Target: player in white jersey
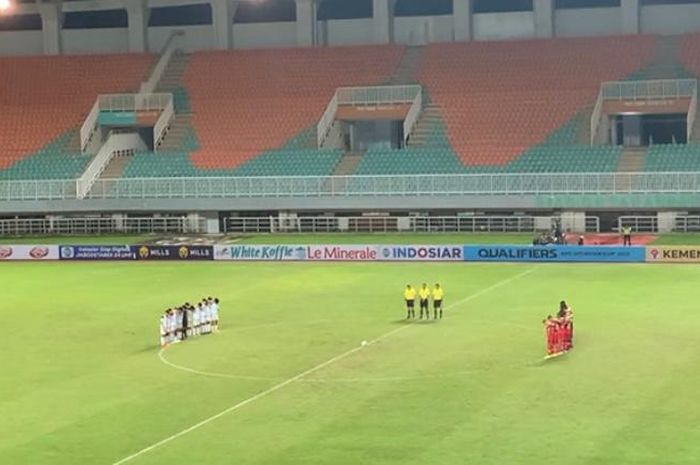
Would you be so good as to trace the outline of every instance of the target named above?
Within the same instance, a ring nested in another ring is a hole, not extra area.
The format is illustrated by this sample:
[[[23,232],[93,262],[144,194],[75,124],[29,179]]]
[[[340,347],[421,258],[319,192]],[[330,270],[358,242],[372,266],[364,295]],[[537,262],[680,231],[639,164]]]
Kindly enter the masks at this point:
[[[219,298],[211,299],[210,297],[210,302],[212,325],[214,332],[218,332],[219,316]]]
[[[201,328],[202,314],[201,303],[198,303],[196,307],[194,308],[193,313],[193,321],[194,325],[193,326],[195,335],[200,335],[201,333]]]
[[[204,329],[204,334],[211,334],[211,308],[207,299],[203,299],[202,304],[203,312],[204,316],[203,321]]]
[[[183,313],[181,308],[177,308],[175,311],[175,336],[176,342],[180,342],[183,338]]]
[[[167,314],[165,313],[161,315],[160,320],[160,343],[161,347],[165,347],[167,344]]]

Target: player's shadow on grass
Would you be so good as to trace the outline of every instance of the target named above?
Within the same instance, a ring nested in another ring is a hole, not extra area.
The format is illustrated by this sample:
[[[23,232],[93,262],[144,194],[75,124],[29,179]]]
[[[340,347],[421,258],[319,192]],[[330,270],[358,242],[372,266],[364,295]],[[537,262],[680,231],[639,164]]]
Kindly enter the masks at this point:
[[[432,319],[428,320],[424,319],[399,319],[391,322],[393,324],[397,325],[420,324],[424,325],[435,324],[436,324],[440,322],[439,318],[438,320]]]

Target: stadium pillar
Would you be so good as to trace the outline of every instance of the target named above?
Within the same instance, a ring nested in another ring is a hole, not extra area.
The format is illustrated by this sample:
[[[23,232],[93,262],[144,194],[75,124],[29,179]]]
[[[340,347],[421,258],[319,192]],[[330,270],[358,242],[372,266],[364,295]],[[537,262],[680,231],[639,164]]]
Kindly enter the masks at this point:
[[[212,11],[214,34],[214,47],[218,49],[228,49],[233,48],[233,23],[238,4],[238,0],[210,0]]]
[[[148,25],[150,10],[146,0],[132,0],[126,3],[126,7],[128,18],[128,39],[130,52],[146,52],[148,49]]]
[[[554,0],[534,0],[534,11],[535,33],[536,37],[543,38],[549,38],[554,36]]]
[[[472,38],[472,0],[453,0],[453,5],[454,37],[455,41],[470,41]]]
[[[296,19],[297,41],[297,45],[303,47],[313,47],[316,43],[317,15],[317,5],[316,0],[296,0]]]
[[[61,36],[62,32],[63,18],[62,3],[60,0],[47,3],[39,3],[39,10],[42,23],[43,41],[43,49],[45,54],[50,55],[58,55],[62,53],[62,40]]]
[[[621,5],[622,30],[623,34],[639,34],[640,30],[640,13],[639,0],[622,0]]]
[[[388,44],[393,42],[394,38],[394,12],[395,0],[373,0],[373,20],[374,42],[380,44]]]

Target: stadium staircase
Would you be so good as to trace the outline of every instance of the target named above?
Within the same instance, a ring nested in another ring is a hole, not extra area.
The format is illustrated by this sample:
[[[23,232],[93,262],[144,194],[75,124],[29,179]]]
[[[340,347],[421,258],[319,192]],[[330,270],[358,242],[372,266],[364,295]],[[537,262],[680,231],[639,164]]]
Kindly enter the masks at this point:
[[[657,38],[654,50],[654,55],[649,63],[640,70],[629,75],[625,80],[653,80],[694,78],[693,74],[684,67],[681,60],[681,53],[683,42],[683,36],[662,36]]]
[[[191,108],[187,94],[183,87],[182,78],[189,61],[189,56],[182,53],[176,53],[171,59],[156,89],[156,92],[171,93],[174,95],[174,102],[176,115],[166,136],[161,143],[159,150],[170,151],[182,150],[188,141],[187,139],[193,135]]]
[[[421,115],[407,144],[408,147],[414,147],[424,145],[428,139],[439,131],[442,124],[442,119],[440,109],[436,104],[427,102],[424,106]]]
[[[618,172],[640,172],[644,171],[647,152],[647,147],[628,147],[623,150],[620,157],[617,169]]]
[[[364,152],[345,152],[333,171],[331,175],[338,176],[347,176],[355,174],[357,168],[362,160]]]
[[[419,68],[423,53],[425,47],[417,46],[410,46],[406,48],[396,69],[392,75],[385,84],[388,85],[410,85],[418,83],[417,73]]]

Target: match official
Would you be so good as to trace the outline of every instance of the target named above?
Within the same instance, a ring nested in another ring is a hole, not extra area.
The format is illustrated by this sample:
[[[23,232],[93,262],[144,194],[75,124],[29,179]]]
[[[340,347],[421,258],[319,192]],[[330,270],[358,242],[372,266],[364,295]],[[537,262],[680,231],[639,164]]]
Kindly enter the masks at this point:
[[[431,291],[426,283],[424,283],[418,293],[420,300],[420,319],[422,319],[425,311],[425,319],[429,319],[430,315],[429,306],[429,300],[431,295]]]
[[[440,284],[436,284],[432,292],[434,313],[434,318],[437,319],[439,314],[440,320],[443,315],[443,303],[444,291]]]
[[[415,318],[415,304],[416,292],[414,288],[409,284],[404,292],[404,298],[406,303],[407,313],[407,319]]]

